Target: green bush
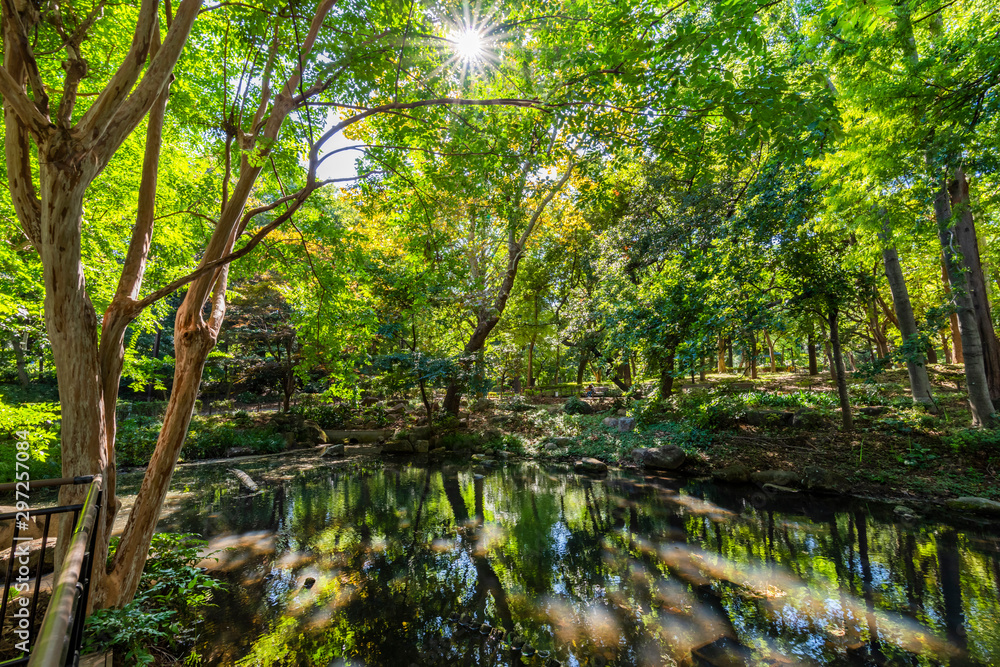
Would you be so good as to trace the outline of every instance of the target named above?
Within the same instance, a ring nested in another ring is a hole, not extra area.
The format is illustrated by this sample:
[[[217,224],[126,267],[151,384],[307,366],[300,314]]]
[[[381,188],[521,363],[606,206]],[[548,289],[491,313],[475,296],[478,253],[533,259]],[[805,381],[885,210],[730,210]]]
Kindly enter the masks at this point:
[[[942,438],[943,443],[956,452],[965,454],[988,453],[1000,453],[1000,430],[990,429],[963,429]]]
[[[88,619],[84,635],[84,653],[113,650],[129,665],[149,665],[155,662],[152,650],[188,653],[188,661],[195,662],[197,658],[192,649],[198,637],[199,620],[211,603],[214,594],[223,588],[222,584],[196,565],[205,558],[201,552],[206,543],[196,535],[161,533],[153,536],[150,551],[135,598],[121,609],[106,609],[93,612]],[[116,537],[109,551],[109,563],[117,547]]]
[[[118,465],[127,467],[147,465],[155,448],[157,439],[162,423],[159,418],[148,416],[135,416],[118,422],[116,434],[116,459]]]
[[[563,411],[568,414],[579,414],[588,415],[593,413],[593,408],[587,403],[576,396],[572,396],[563,404]]]
[[[228,449],[236,447],[248,447],[258,454],[275,453],[285,450],[285,439],[281,433],[271,428],[264,427],[260,428],[242,429],[230,424],[211,419],[194,419],[181,453],[182,457],[188,460],[196,460],[223,457]]]
[[[12,403],[12,397],[24,396],[24,392],[10,392],[5,387],[0,394],[0,480],[15,480],[17,456],[17,444],[21,439],[20,433],[26,433],[29,445],[27,461],[21,462],[30,465],[30,475],[32,479],[59,476],[61,460],[59,445],[59,407],[57,403]]]

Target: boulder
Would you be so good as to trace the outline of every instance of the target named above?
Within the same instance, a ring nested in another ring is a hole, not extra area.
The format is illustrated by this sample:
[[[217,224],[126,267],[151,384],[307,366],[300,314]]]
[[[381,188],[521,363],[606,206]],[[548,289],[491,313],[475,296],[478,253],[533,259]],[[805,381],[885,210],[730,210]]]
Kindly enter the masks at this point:
[[[413,445],[413,451],[416,453],[428,453],[430,449],[430,441],[425,439],[421,440],[417,440]]]
[[[808,466],[803,469],[801,476],[801,486],[806,489],[814,491],[819,491],[837,493],[841,493],[847,490],[849,485],[846,479],[840,475],[818,466]]]
[[[829,422],[826,417],[814,410],[808,409],[801,409],[794,414],[791,425],[795,428],[815,429],[829,426]]]
[[[409,430],[408,438],[411,442],[415,442],[419,440],[425,440],[429,439],[433,432],[432,426],[418,426]]]
[[[782,470],[767,470],[751,473],[750,478],[754,483],[762,485],[767,484],[771,484],[784,487],[797,486],[800,481],[800,476],[797,472]]]
[[[414,449],[412,443],[407,440],[392,440],[385,443],[382,448],[382,451],[386,453],[399,454],[413,453]]]
[[[324,447],[321,457],[339,457],[344,455],[345,451],[345,445],[341,444],[332,444]]]
[[[640,465],[646,468],[665,470],[675,470],[681,467],[686,459],[686,454],[681,448],[675,445],[665,445],[660,447],[648,448],[638,448],[632,451],[632,458]]]
[[[327,437],[327,442],[345,442],[362,444],[371,443],[375,443],[390,438],[394,431],[387,429],[373,429],[371,430],[328,430],[325,432]]]
[[[795,413],[790,411],[770,410],[750,410],[740,420],[752,426],[792,426],[794,422]]]
[[[715,480],[726,483],[746,483],[750,481],[751,471],[747,466],[737,464],[713,471],[712,476]]]
[[[387,409],[387,414],[394,415],[400,415],[405,413],[407,409],[407,405],[404,403],[399,403]]]
[[[603,462],[597,459],[588,457],[577,461],[574,465],[574,471],[578,473],[591,474],[599,475],[600,474],[606,474],[608,469],[607,465]]]
[[[617,416],[622,417],[627,416],[627,411],[625,408],[621,408],[623,409],[620,409],[616,412]]]
[[[298,431],[297,435],[298,441],[309,446],[313,446],[325,444],[329,441],[326,432],[321,428],[317,422],[310,420],[305,420],[302,426]]]
[[[352,444],[350,445],[345,445],[344,451],[345,455],[351,456],[358,455],[376,455],[381,453],[382,447],[378,445],[368,445]]]
[[[774,493],[781,493],[790,494],[799,493],[798,489],[787,486],[778,485],[776,484],[767,483],[762,486],[763,491]]]
[[[546,447],[548,449],[548,444],[554,445],[553,449],[561,447],[569,447],[575,444],[576,440],[570,437],[548,437]]]
[[[559,445],[554,442],[549,441],[551,442],[546,442],[543,446],[545,450],[550,451],[551,451],[555,450],[559,448]]]
[[[1000,516],[1000,502],[995,501],[979,497],[960,497],[958,498],[946,500],[946,505],[950,510],[965,512],[994,516]]]
[[[620,417],[618,419],[616,427],[619,432],[628,432],[632,431],[635,427],[636,422],[635,418],[629,417]]]
[[[611,428],[617,428],[619,419],[615,417],[607,417],[602,420],[602,424],[606,427]]]

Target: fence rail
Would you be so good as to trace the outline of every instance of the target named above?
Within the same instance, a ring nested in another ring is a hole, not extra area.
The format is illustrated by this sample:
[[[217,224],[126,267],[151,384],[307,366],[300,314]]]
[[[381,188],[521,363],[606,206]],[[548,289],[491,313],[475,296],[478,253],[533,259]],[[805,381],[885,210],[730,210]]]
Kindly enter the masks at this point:
[[[18,512],[0,514],[0,523],[14,521],[0,610],[0,622],[6,624],[8,605],[18,598],[10,598],[16,560],[19,564],[19,581],[34,581],[30,602],[15,605],[30,610],[26,617],[15,611],[11,637],[27,642],[28,652],[0,663],[0,667],[27,665],[31,667],[77,666],[88,600],[96,534],[95,525],[100,512],[103,491],[101,475],[30,481],[31,488],[57,487],[67,485],[89,485],[84,503],[31,510],[29,521],[18,520]],[[35,620],[52,518],[69,513],[73,515],[74,530],[45,614],[40,622]],[[30,523],[45,517],[33,577],[30,569],[31,557],[30,545],[33,538],[20,536],[21,530],[30,530]],[[18,484],[0,484],[0,493],[14,491]],[[20,562],[22,557],[26,558],[27,566]]]

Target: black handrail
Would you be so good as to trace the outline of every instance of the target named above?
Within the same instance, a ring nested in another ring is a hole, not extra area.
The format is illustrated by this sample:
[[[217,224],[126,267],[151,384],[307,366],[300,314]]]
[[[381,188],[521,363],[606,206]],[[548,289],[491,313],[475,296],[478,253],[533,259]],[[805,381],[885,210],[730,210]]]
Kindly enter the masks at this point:
[[[14,649],[23,648],[21,656],[0,663],[0,667],[10,667],[27,664],[33,667],[73,666],[77,664],[86,612],[96,536],[95,524],[100,513],[102,494],[102,479],[99,475],[47,480],[31,480],[32,488],[90,484],[84,503],[31,510],[29,522],[44,516],[41,546],[35,566],[34,587],[29,604],[26,597],[15,612]],[[35,620],[40,586],[52,515],[73,513],[74,531],[46,612],[40,623]],[[0,522],[13,519],[14,523],[0,610],[0,621],[6,620],[7,604],[21,598],[17,596],[9,600],[15,561],[19,562],[18,583],[26,584],[31,580],[30,545],[32,538],[18,536],[27,526],[19,512],[0,514]],[[15,490],[16,484],[0,484],[0,492]],[[26,615],[20,614],[20,608],[31,608]]]

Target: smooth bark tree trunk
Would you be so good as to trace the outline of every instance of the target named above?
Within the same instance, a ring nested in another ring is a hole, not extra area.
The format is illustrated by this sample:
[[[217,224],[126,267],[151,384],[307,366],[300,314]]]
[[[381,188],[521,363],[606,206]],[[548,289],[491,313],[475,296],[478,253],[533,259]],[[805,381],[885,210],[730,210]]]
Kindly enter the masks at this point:
[[[991,400],[995,401],[1000,398],[1000,341],[997,337],[993,326],[986,282],[982,264],[972,208],[968,182],[963,169],[959,166],[954,173],[954,177],[949,184],[949,192],[953,215],[952,226],[954,237],[958,242],[958,247],[965,270],[966,288],[970,297],[982,347],[983,359]]]
[[[828,340],[824,342],[824,348],[830,374],[831,374],[831,379],[835,384],[837,381],[838,373],[838,369],[834,359],[831,347],[831,342]]]
[[[19,383],[22,388],[28,388],[30,385],[30,377],[27,371],[25,356],[25,349],[19,336],[15,334],[11,337],[11,342],[15,358],[16,371]]]
[[[808,372],[810,376],[815,376],[819,374],[817,359],[817,352],[816,345],[812,332],[808,336],[807,348],[808,360]]]
[[[769,351],[770,367],[772,373],[777,373],[777,364],[775,354],[775,348],[772,340],[768,332],[764,331],[765,341]]]
[[[903,341],[904,357],[910,381],[912,399],[914,403],[936,410],[923,352],[918,343],[920,337],[896,247],[888,244],[891,237],[889,228],[884,225],[881,237],[886,246],[883,250],[883,262],[893,301],[893,305]]]
[[[671,396],[674,382],[673,372],[674,368],[674,353],[670,352],[667,356],[666,360],[661,365],[659,381],[659,392],[661,397]]]
[[[947,336],[943,328],[939,333],[943,352],[945,359],[945,363],[950,364],[955,363],[952,350],[949,344]]]
[[[727,373],[726,350],[725,338],[720,335],[718,339],[717,371],[718,373],[723,374]]]
[[[835,309],[831,309],[827,317],[830,329],[830,334],[833,356],[833,360],[836,370],[836,381],[839,399],[842,412],[842,423],[844,430],[849,431],[853,429],[853,419],[846,378],[846,370],[844,364],[839,333],[839,312]]]
[[[960,327],[957,312],[952,312],[949,318],[949,322],[952,339],[952,363],[959,364],[964,363],[964,359],[963,346]],[[942,279],[946,300],[953,301],[952,297],[951,282],[943,252],[942,255]]]
[[[934,207],[945,266],[951,287],[951,296],[955,307],[959,325],[968,394],[973,426],[995,426],[995,411],[990,394],[975,308],[967,284],[967,269],[958,255],[959,242],[956,236],[955,221],[952,215],[948,190],[942,187],[935,198]]]

